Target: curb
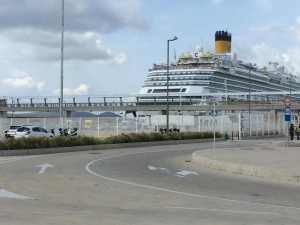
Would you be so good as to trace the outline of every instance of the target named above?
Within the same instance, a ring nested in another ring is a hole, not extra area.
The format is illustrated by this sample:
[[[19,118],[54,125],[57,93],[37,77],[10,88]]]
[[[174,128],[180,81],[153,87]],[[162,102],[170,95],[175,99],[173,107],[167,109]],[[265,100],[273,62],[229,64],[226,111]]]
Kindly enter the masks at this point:
[[[291,142],[285,141],[276,141],[278,142],[274,142],[273,141],[272,146],[276,148],[277,147],[300,147],[300,141],[289,141]]]
[[[11,156],[30,155],[53,154],[58,153],[75,152],[80,151],[101,150],[116,149],[125,148],[146,147],[150,146],[173,145],[181,144],[200,143],[211,142],[214,140],[210,138],[211,139],[201,139],[179,140],[160,141],[150,142],[140,142],[132,143],[110,144],[95,145],[81,146],[63,147],[57,148],[53,148],[31,149],[9,150],[0,150],[0,157],[3,156]],[[216,141],[223,141],[223,139],[221,138],[216,138]]]
[[[200,154],[201,151],[197,151],[192,154],[192,162],[196,163],[202,166],[209,168],[223,171],[231,173],[245,175],[258,177],[262,178],[266,178],[278,180],[297,182],[300,182],[300,172],[295,172],[291,171],[274,169],[265,167],[253,166],[249,165],[245,165],[234,163],[220,161],[214,160],[207,158],[201,157]]]

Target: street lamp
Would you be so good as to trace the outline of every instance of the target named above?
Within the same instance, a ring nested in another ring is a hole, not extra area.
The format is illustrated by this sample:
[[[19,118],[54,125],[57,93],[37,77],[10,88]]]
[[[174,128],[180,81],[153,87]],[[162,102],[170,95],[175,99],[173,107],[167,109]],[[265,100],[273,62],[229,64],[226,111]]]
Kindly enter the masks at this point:
[[[14,112],[14,101],[12,97],[11,96],[12,104],[12,108],[11,121],[11,126],[13,122]]]
[[[166,131],[168,134],[169,130],[169,45],[171,41],[174,41],[178,39],[175,35],[172,39],[168,39],[167,42],[167,103],[166,118],[167,118],[166,121]]]
[[[60,114],[61,126],[63,129],[63,70],[64,52],[64,0],[62,0],[62,11],[61,28],[61,66],[60,83]]]
[[[251,67],[257,65],[254,63],[255,64],[250,63],[248,64],[249,66],[249,74],[248,78],[249,94],[248,100],[249,110],[249,134],[251,137],[251,86],[250,77]]]

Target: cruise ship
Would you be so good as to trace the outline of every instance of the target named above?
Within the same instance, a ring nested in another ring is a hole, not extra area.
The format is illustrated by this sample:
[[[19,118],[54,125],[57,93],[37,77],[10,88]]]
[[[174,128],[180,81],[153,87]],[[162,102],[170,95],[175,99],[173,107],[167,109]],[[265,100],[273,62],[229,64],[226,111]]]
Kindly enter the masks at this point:
[[[166,93],[168,92],[170,101],[175,102],[181,102],[185,101],[194,104],[199,104],[210,99],[216,99],[219,101],[239,99],[249,100],[249,96],[252,101],[274,101],[282,98],[282,92],[300,91],[300,81],[298,77],[287,72],[284,66],[280,66],[277,62],[269,62],[267,66],[259,67],[253,63],[246,63],[238,59],[236,54],[231,52],[231,46],[232,36],[230,32],[224,31],[215,31],[215,53],[204,52],[202,48],[198,48],[195,52],[191,52],[181,55],[176,62],[171,62],[169,66],[169,74],[167,64],[156,64],[150,69],[147,77],[140,91],[139,103],[153,102],[154,101],[164,104],[166,101]],[[278,91],[279,95],[268,95],[268,93],[273,93]],[[167,84],[167,77],[169,77],[169,81]],[[261,94],[255,93],[253,92],[260,92]]]

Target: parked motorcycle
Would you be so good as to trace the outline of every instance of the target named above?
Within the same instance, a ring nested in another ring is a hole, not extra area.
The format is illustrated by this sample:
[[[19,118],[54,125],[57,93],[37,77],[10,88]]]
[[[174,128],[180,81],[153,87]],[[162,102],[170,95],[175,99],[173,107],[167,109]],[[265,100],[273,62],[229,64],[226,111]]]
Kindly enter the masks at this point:
[[[50,131],[48,131],[54,135],[52,136],[55,136],[55,132],[54,129],[50,129]]]
[[[64,128],[66,129],[59,128],[60,137],[61,136],[77,136],[78,134],[78,129],[76,128]]]

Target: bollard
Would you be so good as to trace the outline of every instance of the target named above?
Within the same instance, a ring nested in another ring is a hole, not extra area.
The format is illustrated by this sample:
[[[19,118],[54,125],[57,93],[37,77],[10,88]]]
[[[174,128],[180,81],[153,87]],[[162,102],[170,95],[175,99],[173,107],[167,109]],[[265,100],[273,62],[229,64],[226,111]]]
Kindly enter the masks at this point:
[[[224,139],[226,142],[229,138],[227,132],[225,132],[224,135]]]

